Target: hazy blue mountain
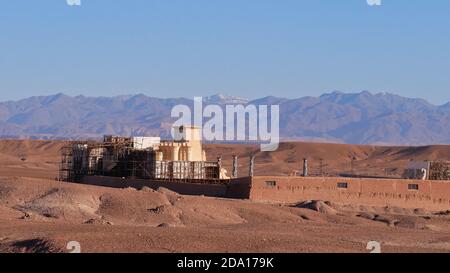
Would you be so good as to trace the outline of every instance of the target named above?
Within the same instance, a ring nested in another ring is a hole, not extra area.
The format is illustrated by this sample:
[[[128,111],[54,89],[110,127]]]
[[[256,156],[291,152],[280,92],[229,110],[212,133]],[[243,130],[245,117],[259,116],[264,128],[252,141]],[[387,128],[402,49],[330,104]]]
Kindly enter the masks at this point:
[[[358,144],[396,144],[405,145],[450,144],[450,103],[439,106],[433,105],[422,99],[407,98],[387,93],[374,94],[367,92],[349,94],[335,91],[318,97],[306,97],[295,99],[290,99],[275,97],[267,97],[250,101],[244,98],[219,95],[204,98],[204,104],[253,104],[280,105],[280,131],[282,139],[328,141]],[[175,120],[170,117],[172,107],[179,104],[192,105],[192,99],[174,98],[165,99],[149,97],[142,94],[112,97],[88,97],[82,96],[72,97],[60,94],[50,96],[32,97],[17,101],[0,102],[0,136],[12,138],[69,139],[99,138],[106,134],[125,135],[161,135],[168,138],[171,124]]]

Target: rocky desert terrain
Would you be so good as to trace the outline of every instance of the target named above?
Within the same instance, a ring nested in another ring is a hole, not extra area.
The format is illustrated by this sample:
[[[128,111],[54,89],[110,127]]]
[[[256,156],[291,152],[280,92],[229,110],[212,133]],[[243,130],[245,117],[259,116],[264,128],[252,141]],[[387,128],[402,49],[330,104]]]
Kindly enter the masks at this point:
[[[183,196],[164,188],[152,189],[117,189],[60,182],[55,180],[58,174],[59,150],[64,143],[55,141],[31,141],[5,140],[0,142],[0,252],[68,252],[67,243],[73,241],[80,242],[81,252],[370,252],[366,248],[368,241],[380,241],[382,252],[450,252],[450,212],[388,207],[349,206],[331,203],[326,200],[301,200],[296,204],[285,205],[256,203],[245,200],[236,200],[195,196]],[[385,167],[394,166],[400,173],[403,164],[412,158],[445,159],[450,148],[446,146],[414,147],[386,147],[296,143],[284,143],[277,152],[258,154],[256,172],[262,174],[267,173],[287,175],[299,166],[304,154],[311,158],[321,158],[328,162],[327,169],[331,173],[345,173],[351,160],[358,166],[358,171],[373,175],[383,175]],[[233,154],[239,154],[242,159],[240,168],[245,171],[245,157],[253,152],[257,146],[207,145],[208,157],[222,155],[225,161]]]

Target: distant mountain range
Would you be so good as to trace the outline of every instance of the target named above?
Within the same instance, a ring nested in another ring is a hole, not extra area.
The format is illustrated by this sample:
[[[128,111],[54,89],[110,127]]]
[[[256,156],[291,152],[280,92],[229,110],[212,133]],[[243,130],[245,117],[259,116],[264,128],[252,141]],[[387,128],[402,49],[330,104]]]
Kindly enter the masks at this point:
[[[222,106],[226,104],[280,104],[280,136],[286,140],[300,140],[364,144],[415,145],[442,144],[450,144],[450,103],[439,106],[433,105],[422,99],[407,98],[387,93],[374,94],[365,92],[351,94],[336,92],[325,94],[319,97],[306,97],[295,99],[290,99],[275,97],[267,97],[250,101],[244,98],[217,95],[204,98],[204,104],[218,104]],[[173,106],[180,104],[193,105],[192,99],[182,98],[161,99],[142,95],[107,97],[88,97],[82,96],[72,97],[62,94],[49,96],[33,97],[17,101],[0,102],[0,138],[72,139],[99,138],[106,134],[129,136],[134,135],[160,135],[168,139],[171,125],[174,120],[169,117]]]

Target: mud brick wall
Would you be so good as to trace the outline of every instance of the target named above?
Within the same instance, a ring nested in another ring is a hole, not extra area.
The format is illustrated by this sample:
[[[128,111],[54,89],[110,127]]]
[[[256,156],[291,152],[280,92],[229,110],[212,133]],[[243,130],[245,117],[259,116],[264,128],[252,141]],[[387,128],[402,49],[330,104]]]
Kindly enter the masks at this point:
[[[308,200],[318,200],[331,201],[348,204],[356,204],[378,206],[397,206],[407,208],[423,208],[433,210],[445,210],[450,209],[450,181],[395,180],[385,179],[328,178],[298,177],[253,177],[252,180],[249,199],[257,201],[291,203]],[[341,188],[337,186],[340,184]]]
[[[202,184],[188,183],[174,182],[156,181],[141,179],[135,179],[129,178],[125,179],[114,177],[91,176],[87,176],[83,178],[81,183],[85,184],[108,187],[119,188],[129,188],[127,187],[135,188],[140,190],[145,186],[156,190],[160,187],[163,187],[181,194],[188,195],[202,195],[216,197],[225,197],[227,192],[227,185],[209,184]]]
[[[242,199],[249,199],[250,197],[251,185],[252,179],[249,177],[246,177],[242,178],[232,179],[229,183],[227,187],[227,191],[226,196],[227,198]]]

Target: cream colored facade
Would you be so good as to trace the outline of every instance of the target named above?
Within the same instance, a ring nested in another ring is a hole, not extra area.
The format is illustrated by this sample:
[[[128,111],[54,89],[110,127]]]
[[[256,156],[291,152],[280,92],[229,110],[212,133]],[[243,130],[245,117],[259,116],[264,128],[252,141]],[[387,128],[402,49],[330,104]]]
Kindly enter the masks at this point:
[[[199,127],[191,126],[182,126],[173,128],[175,141],[162,141],[156,149],[156,161],[188,161],[195,162],[206,161],[206,154],[202,147],[201,134],[201,130]]]

